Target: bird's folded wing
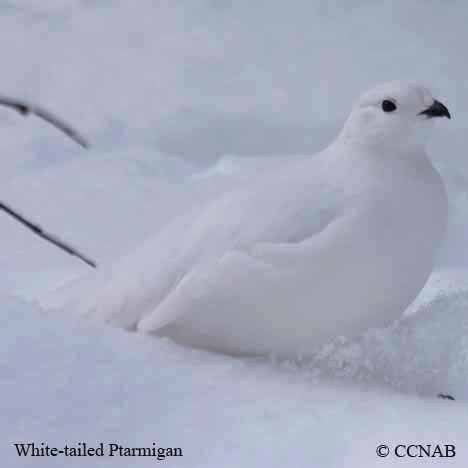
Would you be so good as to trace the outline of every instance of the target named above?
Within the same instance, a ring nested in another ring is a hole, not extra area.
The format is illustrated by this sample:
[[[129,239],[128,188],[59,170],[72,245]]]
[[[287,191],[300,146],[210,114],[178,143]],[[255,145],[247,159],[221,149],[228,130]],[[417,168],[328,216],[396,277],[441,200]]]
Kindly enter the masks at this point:
[[[276,269],[261,260],[252,257],[244,251],[230,251],[220,257],[202,265],[198,266],[189,271],[156,308],[142,318],[137,325],[138,330],[147,333],[155,332],[167,325],[188,314],[204,313],[205,305],[219,302],[219,297],[225,297],[225,293],[238,295],[246,294],[242,284],[246,278],[252,278],[252,286],[256,279],[260,277],[266,281],[280,278],[280,272]],[[223,304],[221,301],[220,310]]]
[[[186,311],[195,309],[190,306],[201,293],[205,296],[211,292],[216,293],[226,286],[230,273],[240,282],[243,272],[249,271],[260,276],[267,271],[278,271],[271,268],[276,262],[289,263],[278,258],[288,251],[292,257],[301,258],[306,245],[312,253],[314,241],[340,215],[339,196],[334,184],[312,183],[308,164],[303,168],[302,163],[248,189],[230,193],[175,220],[153,238],[114,266],[111,273],[98,281],[95,288],[79,306],[80,314],[100,317],[105,320],[127,328],[157,329]],[[290,186],[294,179],[294,191]]]
[[[330,259],[333,254],[330,250],[336,246],[343,231],[341,223],[346,223],[346,218],[338,217],[327,225],[322,231],[298,242],[282,243],[258,243],[248,248],[229,251],[217,258],[195,267],[184,276],[157,307],[139,321],[137,328],[145,332],[154,332],[175,321],[186,314],[203,313],[206,304],[211,304],[221,297],[228,296],[234,290],[240,295],[253,293],[249,283],[253,285],[262,283],[262,294],[274,293],[276,288],[281,288],[283,278],[304,277],[304,274],[312,275],[318,272],[324,263],[323,259]]]

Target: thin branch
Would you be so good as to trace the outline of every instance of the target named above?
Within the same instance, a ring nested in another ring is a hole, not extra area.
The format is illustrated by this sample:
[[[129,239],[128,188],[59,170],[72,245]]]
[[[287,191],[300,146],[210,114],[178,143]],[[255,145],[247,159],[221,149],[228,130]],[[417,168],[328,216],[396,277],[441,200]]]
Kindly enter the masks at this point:
[[[40,107],[21,100],[0,95],[0,105],[8,107],[13,109],[25,116],[32,114],[37,116],[48,122],[64,133],[81,146],[88,149],[90,146],[87,140],[81,135],[70,125],[52,113]]]
[[[95,262],[70,245],[54,235],[45,231],[42,227],[32,222],[3,202],[0,202],[0,210],[4,211],[32,231],[37,235],[47,241],[69,254],[77,257],[90,266],[96,268],[97,266]]]

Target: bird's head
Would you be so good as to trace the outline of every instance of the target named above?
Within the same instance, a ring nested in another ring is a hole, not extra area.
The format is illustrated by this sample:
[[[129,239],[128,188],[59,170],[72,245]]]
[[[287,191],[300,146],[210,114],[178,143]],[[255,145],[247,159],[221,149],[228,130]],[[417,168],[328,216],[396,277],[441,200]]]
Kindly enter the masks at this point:
[[[418,84],[395,81],[379,85],[360,96],[353,108],[344,126],[341,136],[347,140],[362,145],[392,147],[414,143],[421,143],[421,136],[426,134],[421,131],[430,127],[430,122],[437,117],[443,117],[452,118],[446,106],[432,96],[431,92],[425,87]]]

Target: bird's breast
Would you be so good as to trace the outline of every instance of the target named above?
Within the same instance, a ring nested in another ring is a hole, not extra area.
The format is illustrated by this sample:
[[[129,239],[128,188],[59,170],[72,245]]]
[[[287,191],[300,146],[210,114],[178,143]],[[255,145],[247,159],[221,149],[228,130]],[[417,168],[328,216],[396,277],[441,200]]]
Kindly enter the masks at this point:
[[[432,268],[434,257],[446,232],[448,207],[446,191],[438,173],[430,165],[424,167],[422,171],[412,169],[399,172],[395,171],[380,179],[380,184],[375,184],[365,196],[367,201],[362,204],[363,208],[359,218],[359,234],[365,241],[361,247],[374,257],[376,269],[380,266],[382,271],[393,278],[397,276],[404,277],[406,272],[411,276],[427,276]]]

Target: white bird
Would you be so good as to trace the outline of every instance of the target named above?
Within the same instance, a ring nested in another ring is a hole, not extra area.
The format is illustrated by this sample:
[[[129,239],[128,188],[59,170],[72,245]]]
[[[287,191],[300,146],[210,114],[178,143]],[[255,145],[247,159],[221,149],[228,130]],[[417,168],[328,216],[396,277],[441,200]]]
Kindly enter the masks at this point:
[[[10,107],[23,115],[33,114],[41,118],[54,126],[72,139],[81,146],[85,148],[90,148],[87,140],[82,136],[69,124],[49,111],[39,106],[14,98],[4,96],[0,96],[0,106]],[[4,212],[25,226],[38,236],[51,243],[63,251],[78,258],[95,269],[96,263],[88,257],[72,246],[55,235],[48,232],[40,226],[27,218],[9,205],[0,201],[0,210]]]
[[[79,306],[81,312],[127,328],[168,336],[183,344],[234,354],[273,354],[288,357],[312,353],[317,346],[338,335],[354,335],[370,327],[385,326],[399,317],[420,291],[431,273],[435,253],[444,235],[447,222],[447,197],[442,180],[425,153],[420,133],[432,117],[450,117],[449,110],[420,85],[392,82],[374,88],[359,98],[336,140],[320,153],[294,162],[277,173],[261,176],[249,186],[228,194],[195,212],[180,217],[134,254],[122,260],[108,277]]]

